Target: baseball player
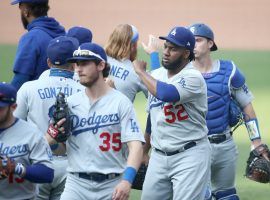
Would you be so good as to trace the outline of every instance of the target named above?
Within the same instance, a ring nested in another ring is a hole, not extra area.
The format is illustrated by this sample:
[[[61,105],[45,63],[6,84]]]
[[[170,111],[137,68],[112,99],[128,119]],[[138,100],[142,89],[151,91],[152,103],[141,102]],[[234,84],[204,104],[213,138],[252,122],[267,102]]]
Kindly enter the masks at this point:
[[[245,78],[244,76],[234,62],[229,60],[211,60],[211,51],[217,51],[217,46],[214,41],[214,35],[212,30],[206,25],[201,23],[197,23],[190,26],[189,28],[194,35],[196,40],[196,44],[194,49],[195,61],[193,61],[193,65],[201,72],[207,84],[208,105],[207,122],[207,126],[209,130],[208,134],[208,138],[211,144],[212,151],[211,166],[211,184],[212,194],[215,199],[238,200],[239,198],[236,192],[235,185],[236,164],[238,153],[237,148],[233,140],[229,123],[232,116],[230,114],[230,104],[233,98],[238,103],[244,114],[246,127],[251,141],[252,149],[260,145],[261,143],[261,138],[257,118],[252,105],[253,96],[245,82]],[[211,192],[209,192],[208,199],[211,199]]]
[[[47,60],[47,56],[46,51],[50,40],[54,38],[65,34],[65,29],[53,18],[46,16],[49,9],[48,0],[13,0],[11,3],[12,5],[19,4],[19,6],[22,22],[24,27],[28,32],[23,35],[20,40],[18,46],[13,68],[14,76],[12,81],[12,85],[14,85],[18,90],[24,82],[37,79],[44,70],[48,69]]]
[[[107,43],[105,46],[105,49],[108,56],[108,62],[111,66],[109,79],[113,81],[115,88],[127,96],[132,102],[135,100],[136,94],[142,91],[145,95],[147,97],[148,92],[146,88],[141,81],[138,76],[135,72],[133,68],[133,62],[136,58],[137,54],[137,44],[139,37],[138,31],[135,26],[130,25],[126,24],[119,24],[114,30],[111,34]]]
[[[153,148],[150,158],[142,193],[142,199],[164,199],[199,200],[204,199],[205,191],[210,170],[210,145],[207,136],[207,128],[205,119],[207,110],[207,90],[205,82],[199,71],[195,69],[190,62],[194,57],[193,51],[195,43],[195,39],[192,33],[187,29],[183,27],[175,27],[169,33],[167,37],[160,37],[160,39],[165,40],[163,54],[162,63],[163,67],[153,71],[151,76],[145,72],[146,63],[141,61],[134,61],[134,69],[148,89],[151,94],[148,98],[148,109],[150,114],[151,130],[151,144]]]
[[[50,41],[47,50],[48,60],[48,64],[51,68],[49,72],[49,76],[46,78],[40,78],[37,80],[27,82],[19,89],[17,101],[18,106],[15,112],[15,115],[20,118],[26,120],[39,128],[43,134],[46,132],[49,124],[50,117],[52,117],[53,106],[55,102],[56,96],[59,92],[64,93],[66,97],[85,89],[82,85],[72,79],[74,74],[74,68],[73,64],[67,63],[66,59],[71,57],[79,45],[77,39],[65,36],[60,36]],[[38,199],[49,199],[53,200],[60,199],[61,193],[63,192],[66,176],[67,160],[66,156],[54,156],[54,161],[53,163],[55,171],[55,177],[52,184],[43,184],[39,185],[39,194]]]
[[[69,59],[70,62],[77,62],[76,69],[80,78],[80,83],[86,87],[85,90],[71,96],[67,100],[70,110],[71,135],[66,142],[66,151],[68,158],[68,174],[66,184],[61,199],[100,199],[104,200],[109,199],[128,199],[129,193],[138,168],[141,163],[142,153],[142,143],[144,139],[138,125],[133,106],[127,97],[120,92],[112,88],[104,82],[104,77],[107,77],[109,73],[109,67],[106,54],[103,48],[94,43],[84,43],[73,54],[73,58]],[[48,134],[46,135],[51,144],[55,144],[55,140]],[[61,127],[62,119],[57,124],[55,133],[59,132],[58,128]]]
[[[30,199],[35,199],[36,195],[36,183],[48,183],[52,182],[54,175],[54,171],[52,168],[52,156],[50,148],[45,138],[41,136],[42,134],[38,129],[28,123],[13,116],[13,112],[16,108],[16,90],[12,85],[4,83],[0,83],[0,170],[6,167],[10,167],[6,178],[0,177],[0,200],[7,200]],[[0,176],[4,175],[1,170]]]
[[[66,36],[71,37],[73,37],[77,39],[80,46],[83,43],[92,42],[92,34],[91,30],[84,27],[82,27],[74,26],[67,31]],[[50,70],[48,69],[41,74],[39,78],[47,78],[50,74]],[[73,79],[78,82],[79,82],[79,78],[76,72],[74,72],[74,74]]]

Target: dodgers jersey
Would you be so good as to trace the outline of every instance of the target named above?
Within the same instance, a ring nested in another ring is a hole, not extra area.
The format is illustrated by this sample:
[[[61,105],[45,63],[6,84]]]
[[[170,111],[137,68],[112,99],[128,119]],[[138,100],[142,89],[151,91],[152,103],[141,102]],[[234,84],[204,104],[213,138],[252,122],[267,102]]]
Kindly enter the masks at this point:
[[[37,80],[24,83],[17,93],[17,102],[18,106],[14,113],[14,115],[31,123],[37,126],[43,132],[41,133],[46,133],[49,124],[50,116],[52,116],[52,107],[55,103],[57,94],[60,92],[64,93],[66,97],[67,97],[84,89],[82,85],[72,79],[74,73],[69,71],[54,68],[50,70],[50,76],[46,78],[41,78]]]
[[[71,111],[71,135],[68,139],[66,144],[68,160],[68,166],[67,171],[71,172],[98,173],[106,174],[111,173],[122,173],[126,167],[127,157],[127,152],[128,148],[126,143],[135,140],[144,142],[144,138],[138,125],[133,106],[129,99],[120,92],[112,88],[109,92],[93,103],[89,99],[84,90],[83,91],[71,96],[67,99],[69,107]]]
[[[206,84],[203,77],[199,71],[195,69],[191,63],[189,63],[177,74],[169,78],[168,78],[166,69],[162,67],[152,72],[152,76],[156,79],[169,84],[173,84],[177,89],[180,97],[179,101],[174,103],[168,102],[162,102],[152,95],[149,95],[148,100],[148,108],[151,118],[151,128],[152,132],[151,137],[151,143],[153,147],[167,152],[178,150],[185,144],[191,141],[196,141],[206,137],[208,130],[206,125],[207,101],[207,91]]]
[[[138,94],[141,90],[145,95],[147,98],[148,92],[148,91],[142,82],[139,77],[134,70],[133,65],[131,61],[127,59],[120,61],[108,56],[107,58],[111,68],[110,69],[110,74],[109,78],[111,78],[114,82],[116,89],[123,93],[125,95],[129,98],[131,102],[134,102],[137,92]]]
[[[17,118],[16,121],[11,127],[0,131],[0,154],[3,154],[15,160],[15,162],[19,162],[27,166],[34,164],[42,164],[52,168],[52,154],[49,146],[47,142],[38,129],[26,122]],[[9,175],[9,177],[0,181],[0,200],[7,199],[11,200],[16,199],[29,199],[33,198],[36,194],[36,184],[15,175]]]

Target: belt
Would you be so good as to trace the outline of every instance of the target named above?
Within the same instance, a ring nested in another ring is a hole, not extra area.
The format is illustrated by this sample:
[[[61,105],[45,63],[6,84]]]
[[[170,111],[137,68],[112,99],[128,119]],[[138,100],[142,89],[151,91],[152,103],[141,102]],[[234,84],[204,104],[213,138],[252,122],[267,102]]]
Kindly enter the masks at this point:
[[[81,178],[97,182],[103,182],[103,181],[112,179],[117,177],[121,175],[122,174],[116,173],[105,174],[97,173],[70,173],[77,176],[80,178]]]
[[[223,142],[230,138],[231,138],[231,134],[229,133],[227,134],[217,134],[208,136],[208,141],[209,139],[210,143],[218,144]]]
[[[165,152],[161,150],[154,148],[155,150],[156,151],[162,154],[167,156],[171,156],[184,151],[193,147],[196,146],[196,142],[194,141],[190,142],[189,142],[183,146],[184,147],[180,149],[172,152]]]

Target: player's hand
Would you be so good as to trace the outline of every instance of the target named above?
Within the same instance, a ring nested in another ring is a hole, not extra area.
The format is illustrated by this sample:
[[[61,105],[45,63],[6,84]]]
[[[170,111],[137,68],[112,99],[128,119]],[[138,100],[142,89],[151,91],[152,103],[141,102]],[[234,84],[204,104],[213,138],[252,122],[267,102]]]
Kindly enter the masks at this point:
[[[146,71],[146,69],[147,63],[144,61],[138,60],[137,60],[133,61],[133,63],[134,69],[137,74],[139,74]]]
[[[142,161],[142,164],[148,165],[149,164],[149,160],[150,158],[148,154],[149,153],[144,153]]]
[[[115,188],[113,193],[112,200],[128,200],[131,189],[131,185],[128,181],[124,180],[122,180]]]
[[[154,52],[158,52],[159,50],[159,42],[158,38],[153,35],[150,34],[149,37],[148,45],[146,45],[142,42],[143,49],[144,49],[146,53],[150,54]]]
[[[108,84],[111,88],[115,88],[116,89],[114,82],[111,78],[107,77],[108,78],[104,78],[105,83]]]
[[[259,139],[254,140],[252,141],[251,150],[252,150],[263,144],[263,142]],[[263,152],[262,155],[266,160],[270,161],[269,157],[268,152]]]
[[[56,143],[55,139],[53,139],[53,137],[48,133],[49,131],[49,129],[56,129],[54,130],[50,130],[53,131],[61,131],[63,134],[65,131],[64,127],[62,127],[62,125],[66,120],[66,118],[64,118],[60,120],[54,125],[53,124],[52,126],[53,122],[50,122],[50,126],[49,126],[47,131],[46,134],[46,138],[49,144],[53,144]]]

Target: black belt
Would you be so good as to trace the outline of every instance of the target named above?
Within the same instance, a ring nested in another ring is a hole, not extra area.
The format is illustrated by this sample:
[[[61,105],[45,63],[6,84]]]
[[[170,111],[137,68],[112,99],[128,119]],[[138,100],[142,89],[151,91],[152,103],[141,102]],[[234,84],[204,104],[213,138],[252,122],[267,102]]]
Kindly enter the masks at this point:
[[[190,142],[184,145],[183,148],[172,152],[165,152],[161,150],[155,148],[155,152],[156,151],[163,154],[163,155],[170,156],[171,156],[184,151],[193,147],[196,146],[196,142],[195,141],[191,141],[193,142]]]
[[[211,143],[218,144],[223,142],[227,140],[228,139],[226,135],[227,134],[218,134],[214,135],[210,135],[208,138],[208,139],[210,142]]]
[[[122,174],[116,173],[105,174],[97,173],[71,173],[75,175],[76,175],[80,178],[81,178],[97,182],[103,182],[103,181],[112,179],[117,177],[121,175]]]

